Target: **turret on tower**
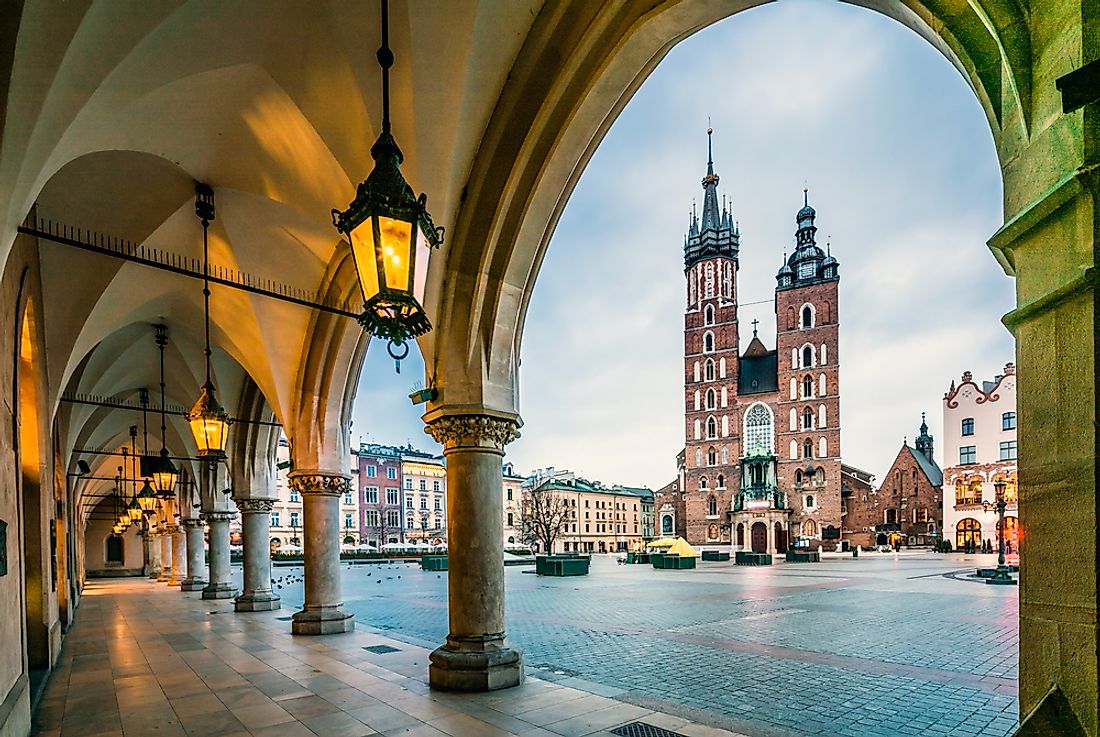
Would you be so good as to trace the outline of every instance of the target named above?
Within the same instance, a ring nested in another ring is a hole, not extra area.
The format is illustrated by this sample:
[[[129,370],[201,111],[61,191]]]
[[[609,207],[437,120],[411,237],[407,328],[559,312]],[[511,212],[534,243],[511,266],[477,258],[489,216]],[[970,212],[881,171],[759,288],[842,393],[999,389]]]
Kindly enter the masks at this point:
[[[684,248],[685,271],[689,270],[693,265],[708,258],[721,257],[737,260],[739,251],[739,231],[724,201],[720,209],[718,200],[717,189],[720,179],[714,168],[712,149],[712,139],[713,129],[708,128],[708,153],[707,172],[701,183],[704,190],[704,197],[701,220],[697,217],[693,208],[687,239]]]

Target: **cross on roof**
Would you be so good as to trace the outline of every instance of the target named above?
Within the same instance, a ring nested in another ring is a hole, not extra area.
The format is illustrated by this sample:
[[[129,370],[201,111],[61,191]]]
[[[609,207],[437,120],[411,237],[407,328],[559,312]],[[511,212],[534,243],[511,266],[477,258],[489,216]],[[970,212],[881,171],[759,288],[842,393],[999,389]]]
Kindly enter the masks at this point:
[[[758,336],[757,335],[757,326],[759,322],[759,320],[757,319],[753,319],[752,322],[754,334],[754,337]]]

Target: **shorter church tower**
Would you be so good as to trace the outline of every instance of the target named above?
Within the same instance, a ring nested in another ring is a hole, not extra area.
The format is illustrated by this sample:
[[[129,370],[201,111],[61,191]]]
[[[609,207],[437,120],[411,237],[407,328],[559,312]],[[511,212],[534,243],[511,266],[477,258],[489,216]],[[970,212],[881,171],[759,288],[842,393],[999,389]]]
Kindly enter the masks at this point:
[[[791,490],[787,500],[792,511],[791,526],[793,534],[812,545],[839,539],[841,528],[841,468],[838,330],[838,261],[816,244],[816,211],[808,203],[808,193],[804,191],[804,204],[797,214],[796,248],[777,273],[776,301],[778,378],[779,390],[776,422],[780,485]]]

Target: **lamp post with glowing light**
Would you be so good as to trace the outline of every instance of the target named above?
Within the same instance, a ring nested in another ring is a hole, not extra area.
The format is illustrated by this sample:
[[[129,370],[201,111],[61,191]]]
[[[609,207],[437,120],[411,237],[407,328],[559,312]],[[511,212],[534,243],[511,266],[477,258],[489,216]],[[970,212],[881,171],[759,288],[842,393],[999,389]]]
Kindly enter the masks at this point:
[[[998,565],[994,575],[986,579],[986,583],[996,585],[1016,585],[1017,581],[1012,578],[1005,562],[1004,528],[1005,514],[1007,503],[1005,496],[1006,482],[1002,479],[994,480],[995,495],[996,499],[993,503],[983,502],[983,507],[988,511],[996,510],[998,517],[997,529],[998,545]]]

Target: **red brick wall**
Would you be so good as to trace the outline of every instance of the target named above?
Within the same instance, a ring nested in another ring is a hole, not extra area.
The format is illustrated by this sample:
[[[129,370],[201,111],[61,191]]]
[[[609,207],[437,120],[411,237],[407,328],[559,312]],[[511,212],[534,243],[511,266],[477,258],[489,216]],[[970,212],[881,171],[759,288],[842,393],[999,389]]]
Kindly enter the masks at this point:
[[[846,527],[852,530],[851,543],[869,546],[876,543],[875,526],[886,523],[887,510],[895,510],[906,546],[910,537],[915,538],[915,544],[931,544],[929,530],[930,524],[938,531],[942,531],[942,488],[932,485],[914,457],[916,451],[908,446],[903,446],[890,469],[883,478],[877,491],[870,493],[854,493],[847,503]],[[914,512],[917,508],[926,510],[928,523],[914,522]]]

